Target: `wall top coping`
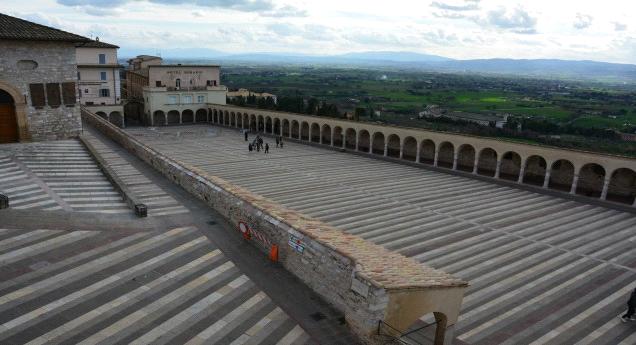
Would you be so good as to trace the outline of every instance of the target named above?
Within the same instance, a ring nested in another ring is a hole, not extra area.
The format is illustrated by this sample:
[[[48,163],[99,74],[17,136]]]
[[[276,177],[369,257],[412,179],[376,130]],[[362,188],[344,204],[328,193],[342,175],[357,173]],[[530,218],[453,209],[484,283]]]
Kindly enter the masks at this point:
[[[306,236],[335,251],[339,254],[351,260],[357,268],[357,275],[378,287],[391,290],[457,287],[466,287],[468,283],[439,270],[424,265],[414,260],[363,239],[359,236],[348,234],[323,222],[286,208],[266,198],[230,183],[223,179],[206,173],[197,168],[178,162],[181,166],[251,205]]]
[[[243,112],[262,112],[305,117],[324,120],[339,121],[361,125],[367,125],[417,131],[452,135],[485,140],[491,140],[504,143],[548,149],[568,151],[573,152],[601,156],[636,161],[635,157],[622,155],[576,149],[517,141],[504,138],[481,136],[458,132],[452,132],[413,127],[409,127],[390,124],[354,121],[346,119],[327,117],[305,114],[287,112],[274,110],[235,106],[209,103],[209,107],[225,108],[234,109]]]

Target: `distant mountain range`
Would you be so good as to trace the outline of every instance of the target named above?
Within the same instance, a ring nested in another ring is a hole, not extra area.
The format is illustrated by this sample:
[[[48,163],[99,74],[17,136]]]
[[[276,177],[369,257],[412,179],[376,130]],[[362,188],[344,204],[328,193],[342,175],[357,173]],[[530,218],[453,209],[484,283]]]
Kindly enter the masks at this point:
[[[578,79],[588,79],[613,82],[636,83],[636,65],[589,61],[581,61],[550,59],[490,59],[456,60],[440,56],[408,52],[377,51],[350,53],[335,55],[318,55],[275,53],[260,53],[230,54],[215,50],[193,48],[191,49],[176,49],[162,50],[161,55],[164,59],[175,60],[195,60],[199,62],[212,62],[224,64],[233,63],[268,64],[306,64],[344,66],[409,68],[430,71],[445,72],[498,74],[555,78]],[[122,48],[118,54],[124,58],[141,54],[157,55],[153,52]]]

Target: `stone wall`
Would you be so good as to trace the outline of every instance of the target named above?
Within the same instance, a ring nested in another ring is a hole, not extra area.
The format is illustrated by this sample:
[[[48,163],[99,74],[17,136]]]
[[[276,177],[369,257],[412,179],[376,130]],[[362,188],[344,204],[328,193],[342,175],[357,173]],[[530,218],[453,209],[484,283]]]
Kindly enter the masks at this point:
[[[265,252],[271,247],[264,242],[278,245],[279,262],[289,271],[344,313],[349,326],[365,343],[376,344],[384,343],[376,334],[379,321],[390,321],[393,326],[404,331],[420,317],[431,312],[442,313],[445,320],[444,327],[453,325],[457,319],[466,283],[445,273],[431,268],[353,235],[347,234],[326,224],[288,209],[260,196],[160,154],[94,114],[83,111],[85,120],[195,196],[204,201],[235,225],[240,221],[246,222],[255,233],[252,240]],[[442,345],[443,337],[436,342]]]
[[[67,42],[6,41],[2,40],[0,44],[0,82],[11,86],[23,97],[15,103],[26,103],[26,123],[21,131],[29,137],[20,139],[47,140],[77,137],[81,131],[80,110],[78,104],[71,106],[60,105],[54,108],[47,105],[38,109],[32,106],[29,91],[29,83],[53,83],[76,82],[77,76],[77,69],[75,59],[75,48],[73,43]],[[18,61],[33,60],[38,65],[32,70],[33,65]]]

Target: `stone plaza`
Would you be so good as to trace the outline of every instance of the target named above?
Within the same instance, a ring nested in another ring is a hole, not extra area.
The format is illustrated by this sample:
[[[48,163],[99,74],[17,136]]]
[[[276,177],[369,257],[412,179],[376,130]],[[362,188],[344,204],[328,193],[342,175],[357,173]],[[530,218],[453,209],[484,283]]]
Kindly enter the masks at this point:
[[[410,166],[298,143],[285,139],[284,149],[276,148],[273,137],[265,137],[271,153],[249,152],[243,136],[237,129],[205,125],[127,129],[129,133],[162,154],[221,178],[309,216],[408,256],[470,282],[455,331],[459,344],[633,344],[636,340],[636,328],[619,320],[636,278],[636,250],[633,244],[636,237],[636,215],[608,207],[598,206],[545,193],[532,192],[501,184]]]

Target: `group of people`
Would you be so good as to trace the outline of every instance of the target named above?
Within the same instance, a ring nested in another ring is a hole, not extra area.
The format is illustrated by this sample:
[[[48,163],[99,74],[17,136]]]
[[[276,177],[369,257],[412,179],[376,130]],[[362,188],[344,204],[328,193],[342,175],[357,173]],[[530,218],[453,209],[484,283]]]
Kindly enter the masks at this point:
[[[253,141],[253,142],[248,144],[248,149],[250,153],[251,151],[255,150],[260,153],[261,149],[263,149],[265,154],[269,154],[269,144],[264,142],[263,138],[261,138],[258,134]],[[283,143],[282,136],[277,136],[276,139],[276,145],[277,149],[278,147],[283,148]],[[243,133],[245,137],[245,141],[248,141],[248,132]]]

